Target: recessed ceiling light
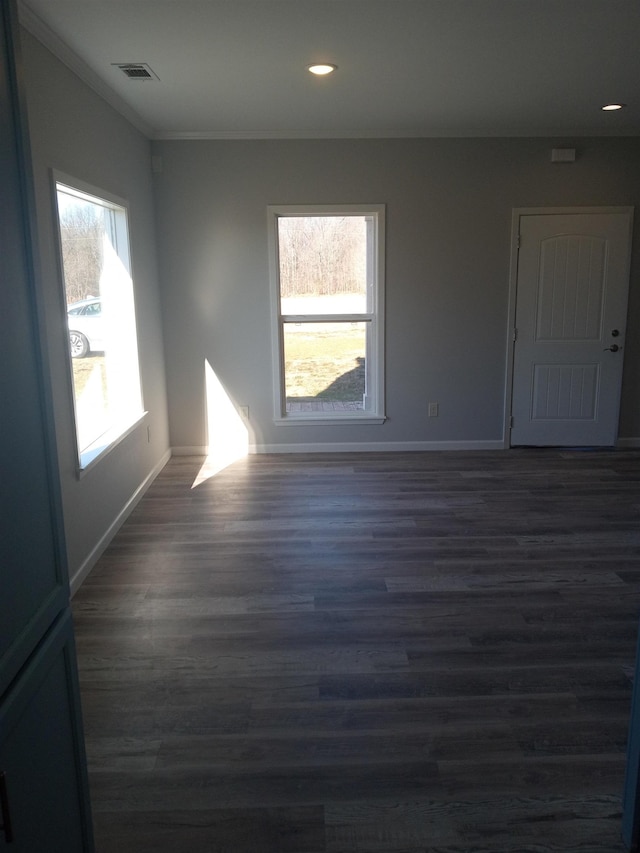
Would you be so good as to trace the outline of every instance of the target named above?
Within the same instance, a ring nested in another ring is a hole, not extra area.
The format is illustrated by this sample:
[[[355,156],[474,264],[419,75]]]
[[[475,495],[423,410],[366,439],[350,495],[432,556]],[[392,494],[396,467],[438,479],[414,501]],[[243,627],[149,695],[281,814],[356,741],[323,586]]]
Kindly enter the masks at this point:
[[[337,66],[334,64],[322,63],[307,65],[307,69],[313,74],[317,76],[324,76],[330,74],[336,70]]]
[[[610,103],[612,104],[607,104],[602,107],[602,111],[616,111],[622,109],[627,105],[619,103]]]

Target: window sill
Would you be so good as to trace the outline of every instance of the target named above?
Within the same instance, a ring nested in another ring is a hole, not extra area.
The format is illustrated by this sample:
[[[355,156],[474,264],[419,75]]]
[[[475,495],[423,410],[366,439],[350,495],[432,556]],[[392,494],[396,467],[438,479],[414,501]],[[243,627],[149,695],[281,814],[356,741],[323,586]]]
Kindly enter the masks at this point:
[[[113,427],[105,433],[85,450],[80,453],[79,457],[78,478],[80,479],[100,460],[105,456],[132,432],[143,420],[148,413],[143,411],[133,421]]]
[[[367,413],[360,414],[354,413],[346,413],[342,415],[335,413],[324,416],[314,413],[307,414],[301,413],[296,413],[273,419],[276,426],[298,426],[302,425],[309,426],[340,425],[382,425],[386,420],[386,416],[382,415],[375,415]]]

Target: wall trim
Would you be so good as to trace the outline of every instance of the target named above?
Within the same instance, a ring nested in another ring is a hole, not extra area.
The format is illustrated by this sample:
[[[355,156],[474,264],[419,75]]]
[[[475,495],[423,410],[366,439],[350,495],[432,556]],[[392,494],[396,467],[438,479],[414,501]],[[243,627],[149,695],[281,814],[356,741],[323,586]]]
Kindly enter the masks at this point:
[[[225,130],[213,131],[191,130],[177,130],[155,131],[152,138],[159,141],[200,140],[277,140],[322,139],[492,139],[553,139],[564,135],[558,128],[550,128],[535,133],[530,131],[503,133],[479,136],[474,132],[460,132],[453,135],[450,130],[440,131],[424,128],[419,129],[399,128],[327,130],[319,127],[314,129],[304,130],[275,130],[271,129],[255,130]],[[619,129],[614,132],[604,129],[592,129],[585,135],[591,138],[632,137],[638,134],[632,129]]]
[[[253,444],[249,446],[249,454],[292,453],[327,453],[350,452],[413,452],[436,451],[493,451],[506,449],[502,440],[487,440],[485,441],[430,441],[408,442],[357,442],[273,444]],[[184,446],[172,448],[172,455],[177,456],[207,456],[208,450],[207,446]]]
[[[328,130],[320,128],[306,130],[268,130],[206,131],[157,131],[154,135],[154,140],[162,141],[225,140],[272,140],[339,139],[422,138],[435,136],[432,132],[426,133],[422,130],[395,129],[373,130]],[[443,138],[436,134],[436,138]]]
[[[626,438],[618,438],[616,444],[617,449],[631,449],[640,448],[640,437],[630,437]]]
[[[492,451],[505,449],[502,441],[427,441],[405,442],[351,442],[329,443],[312,443],[256,445],[250,446],[250,452],[259,454],[266,453],[315,453],[366,452],[414,452],[437,451]]]
[[[167,450],[160,460],[145,479],[138,487],[118,514],[115,519],[84,561],[70,579],[70,589],[72,598],[93,568],[116,534],[150,486],[171,458],[171,450]]]
[[[173,456],[207,456],[209,452],[208,446],[178,446],[170,448]]]
[[[435,441],[413,442],[361,442],[357,443],[345,442],[339,443],[253,444],[248,447],[249,455],[276,453],[303,453],[368,452],[420,452],[443,451],[486,451],[509,450],[509,446],[499,440],[476,440],[474,441]],[[171,448],[172,456],[207,456],[209,451],[208,446],[180,446]],[[626,437],[617,439],[616,449],[633,449],[640,448],[640,437]]]

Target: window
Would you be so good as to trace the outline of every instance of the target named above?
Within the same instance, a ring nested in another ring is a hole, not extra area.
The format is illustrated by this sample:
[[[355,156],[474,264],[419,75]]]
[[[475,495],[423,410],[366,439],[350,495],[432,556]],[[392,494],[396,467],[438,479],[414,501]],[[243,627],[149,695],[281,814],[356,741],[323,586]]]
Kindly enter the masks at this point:
[[[56,181],[57,210],[69,338],[74,396],[76,437],[80,467],[84,468],[128,432],[143,414],[138,358],[133,287],[131,272],[126,208],[122,202],[97,196],[69,183]]]
[[[275,417],[278,423],[338,423],[351,422],[382,423],[384,419],[384,331],[383,327],[384,205],[344,206],[269,206],[269,234],[274,322]]]

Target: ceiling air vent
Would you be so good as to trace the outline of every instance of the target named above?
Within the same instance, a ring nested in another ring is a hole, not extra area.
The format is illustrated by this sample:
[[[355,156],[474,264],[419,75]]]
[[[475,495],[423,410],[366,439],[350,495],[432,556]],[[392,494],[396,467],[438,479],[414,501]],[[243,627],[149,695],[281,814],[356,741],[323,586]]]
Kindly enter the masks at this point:
[[[133,80],[141,81],[158,80],[158,77],[146,63],[113,63],[113,65],[121,70],[128,79]]]

